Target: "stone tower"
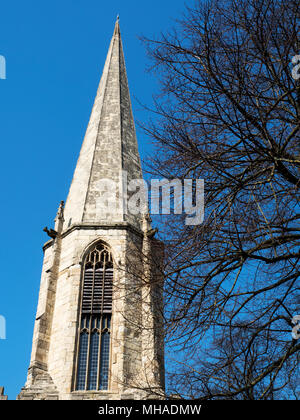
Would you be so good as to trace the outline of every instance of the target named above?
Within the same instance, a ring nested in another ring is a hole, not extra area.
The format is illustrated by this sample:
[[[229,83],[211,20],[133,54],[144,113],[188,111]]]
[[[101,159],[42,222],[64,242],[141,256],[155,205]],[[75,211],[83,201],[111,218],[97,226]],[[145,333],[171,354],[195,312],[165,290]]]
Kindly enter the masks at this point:
[[[31,359],[26,383],[17,399],[144,399],[159,396],[163,397],[164,383],[163,331],[162,316],[162,276],[163,246],[154,237],[150,219],[147,213],[129,212],[126,207],[129,196],[127,185],[134,179],[143,179],[133,117],[119,25],[117,20],[100,83],[66,203],[61,202],[55,221],[54,229],[45,229],[51,239],[44,245],[44,256],[37,312],[34,329]],[[115,208],[108,196],[115,189]],[[103,179],[108,187],[109,191],[103,189]]]

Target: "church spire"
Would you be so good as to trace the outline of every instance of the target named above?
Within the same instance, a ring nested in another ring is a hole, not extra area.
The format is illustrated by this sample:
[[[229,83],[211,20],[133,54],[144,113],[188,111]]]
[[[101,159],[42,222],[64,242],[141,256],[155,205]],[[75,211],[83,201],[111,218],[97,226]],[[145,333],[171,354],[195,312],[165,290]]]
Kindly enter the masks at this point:
[[[127,182],[133,179],[142,179],[142,172],[133,117],[119,23],[119,18],[117,18],[106,61],[82,147],[65,207],[65,229],[73,225],[84,224],[90,225],[94,224],[101,225],[127,222],[140,230],[140,215],[124,215],[124,209],[119,205],[127,195],[124,183],[121,178],[122,172],[126,174]],[[104,196],[99,189],[99,182],[104,179],[113,181],[118,187],[116,193],[118,200],[116,211],[107,213],[107,207]]]
[[[44,228],[50,238],[43,247],[44,256],[38,305],[33,335],[31,359],[26,383],[17,399],[36,400],[83,400],[87,399],[104,400],[144,399],[164,394],[163,292],[163,248],[161,243],[154,238],[156,231],[152,229],[149,214],[133,214],[124,212],[122,206],[114,211],[103,204],[106,199],[99,185],[104,179],[109,180],[109,186],[118,185],[118,202],[124,204],[127,193],[124,182],[120,182],[120,175],[127,176],[126,185],[133,179],[142,180],[142,174],[132,113],[119,24],[117,20],[100,83],[66,204],[61,202],[55,221],[55,230]],[[128,204],[132,211],[133,198]],[[135,197],[141,194],[137,191]]]

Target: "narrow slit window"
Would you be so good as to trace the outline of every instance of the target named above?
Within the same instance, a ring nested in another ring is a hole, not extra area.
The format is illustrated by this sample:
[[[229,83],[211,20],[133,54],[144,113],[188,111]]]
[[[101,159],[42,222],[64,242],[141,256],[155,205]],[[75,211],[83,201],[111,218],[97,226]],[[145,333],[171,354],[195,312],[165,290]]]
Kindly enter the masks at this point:
[[[109,386],[110,337],[111,333],[112,300],[113,280],[113,266],[112,257],[109,249],[101,244],[97,244],[90,252],[87,256],[84,262],[82,292],[81,312],[77,360],[76,373],[76,381],[75,390],[86,391],[92,391],[107,390]]]

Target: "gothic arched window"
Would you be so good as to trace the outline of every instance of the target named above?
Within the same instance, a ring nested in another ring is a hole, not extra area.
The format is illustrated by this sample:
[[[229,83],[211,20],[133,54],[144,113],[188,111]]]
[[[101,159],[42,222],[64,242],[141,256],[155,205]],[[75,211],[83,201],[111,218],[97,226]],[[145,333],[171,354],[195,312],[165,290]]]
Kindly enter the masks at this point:
[[[75,389],[84,391],[95,390],[107,390],[109,377],[110,341],[112,306],[113,264],[111,252],[105,245],[97,243],[91,250],[84,260],[81,305],[81,311],[79,333],[79,339],[77,355],[76,380]]]

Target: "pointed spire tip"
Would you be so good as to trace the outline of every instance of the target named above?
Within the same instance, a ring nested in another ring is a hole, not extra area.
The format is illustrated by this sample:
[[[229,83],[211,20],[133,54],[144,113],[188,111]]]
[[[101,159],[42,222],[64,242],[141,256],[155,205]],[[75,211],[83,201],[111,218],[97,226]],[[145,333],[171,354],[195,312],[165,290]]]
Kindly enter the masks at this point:
[[[114,35],[118,35],[116,34],[120,35],[120,31],[119,20],[119,15],[117,15],[116,23],[115,26]]]

